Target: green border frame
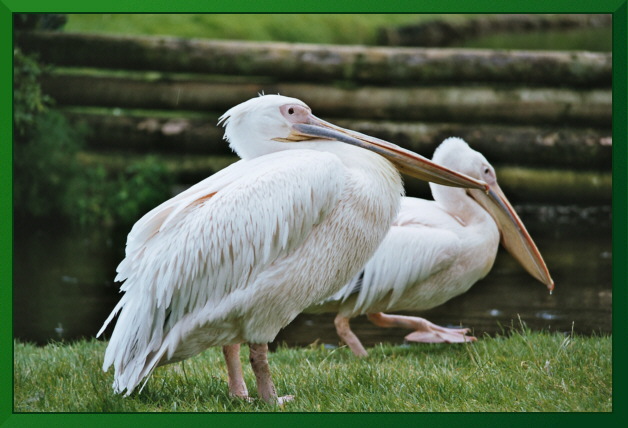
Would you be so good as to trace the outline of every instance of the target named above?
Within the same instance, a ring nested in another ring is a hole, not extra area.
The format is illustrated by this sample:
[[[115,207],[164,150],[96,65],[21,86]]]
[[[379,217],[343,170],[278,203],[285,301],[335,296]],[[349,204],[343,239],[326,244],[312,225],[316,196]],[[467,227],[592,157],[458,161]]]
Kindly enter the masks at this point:
[[[0,0],[0,77],[0,210],[0,422],[0,427],[33,426],[80,426],[107,427],[143,423],[158,427],[180,424],[240,425],[246,423],[255,425],[316,426],[327,423],[349,426],[424,425],[434,428],[458,423],[464,426],[499,426],[522,427],[533,424],[539,427],[551,427],[595,423],[616,427],[626,415],[626,365],[626,342],[621,334],[613,336],[613,413],[543,413],[529,414],[479,413],[417,414],[407,413],[329,414],[261,414],[257,413],[229,414],[13,414],[12,375],[13,371],[12,320],[12,121],[12,12],[55,12],[78,13],[128,12],[137,13],[171,12],[324,13],[524,13],[613,13],[613,33],[613,220],[613,325],[615,332],[627,325],[628,303],[627,213],[628,113],[627,100],[628,0],[562,0],[549,2],[544,0],[513,1],[477,0],[473,2],[434,0],[420,1],[404,0],[364,3],[358,7],[348,0],[321,0],[309,3],[281,0],[268,4],[253,0],[233,0],[219,4],[198,0],[181,0],[177,2],[112,0],[106,2],[81,2],[74,0],[50,2],[43,0]]]

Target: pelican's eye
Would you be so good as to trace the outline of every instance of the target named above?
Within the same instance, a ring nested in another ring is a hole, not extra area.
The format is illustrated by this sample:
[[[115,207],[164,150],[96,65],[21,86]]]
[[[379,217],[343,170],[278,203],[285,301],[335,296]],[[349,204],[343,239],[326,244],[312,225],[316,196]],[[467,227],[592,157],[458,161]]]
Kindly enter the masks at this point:
[[[294,110],[292,107],[288,109],[288,113],[291,115],[294,114]]]

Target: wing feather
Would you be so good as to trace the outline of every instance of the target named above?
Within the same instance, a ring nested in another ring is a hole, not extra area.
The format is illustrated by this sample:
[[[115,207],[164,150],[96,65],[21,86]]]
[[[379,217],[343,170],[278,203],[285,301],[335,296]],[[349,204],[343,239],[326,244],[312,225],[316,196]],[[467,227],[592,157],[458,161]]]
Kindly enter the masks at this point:
[[[441,210],[434,202],[413,198],[402,198],[401,210],[391,229],[363,270],[357,275],[340,291],[328,301],[345,301],[352,295],[357,294],[354,307],[350,310],[355,314],[369,312],[375,306],[386,300],[389,308],[401,300],[409,289],[425,281],[437,273],[449,267],[455,260],[460,251],[460,241],[457,235],[442,227],[444,222],[452,223],[456,221]],[[355,286],[361,281],[360,287]]]
[[[106,354],[104,368],[113,364],[118,372],[135,361],[143,366],[150,354],[158,349],[166,333],[187,314],[209,305],[218,308],[222,302],[228,302],[230,294],[246,290],[260,272],[280,257],[285,256],[302,244],[312,230],[339,202],[344,186],[344,167],[336,156],[328,153],[306,150],[290,150],[248,160],[242,160],[201,182],[152,210],[136,223],[128,236],[125,259],[119,264],[117,280],[127,279],[121,288],[125,293],[99,333],[99,336],[116,313],[120,315]],[[135,381],[119,381],[118,390],[135,388]],[[133,379],[143,370],[135,367]]]

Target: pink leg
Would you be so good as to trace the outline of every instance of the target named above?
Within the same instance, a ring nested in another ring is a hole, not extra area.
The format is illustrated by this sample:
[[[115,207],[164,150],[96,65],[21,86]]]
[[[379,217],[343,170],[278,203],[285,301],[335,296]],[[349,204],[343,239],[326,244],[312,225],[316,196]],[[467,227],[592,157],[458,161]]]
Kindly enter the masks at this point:
[[[366,357],[368,354],[357,336],[351,331],[349,323],[350,322],[350,318],[342,316],[341,314],[338,314],[334,321],[337,333],[341,340],[345,342],[357,357]]]
[[[239,356],[240,348],[240,344],[228,345],[222,347],[228,371],[228,378],[229,394],[232,396],[245,399],[248,399],[248,391],[243,378],[242,368]]]
[[[258,393],[263,400],[268,403],[274,403],[282,405],[286,402],[290,401],[295,397],[289,396],[278,397],[271,376],[267,358],[268,346],[267,344],[255,344],[249,343],[250,353],[250,360],[253,371],[256,377]]]
[[[438,326],[420,317],[415,317],[396,315],[389,315],[382,313],[367,314],[370,321],[376,325],[382,327],[398,327],[416,330],[405,337],[406,340],[415,342],[436,343],[456,343],[477,341],[475,337],[466,335],[471,330],[467,328],[452,329]]]

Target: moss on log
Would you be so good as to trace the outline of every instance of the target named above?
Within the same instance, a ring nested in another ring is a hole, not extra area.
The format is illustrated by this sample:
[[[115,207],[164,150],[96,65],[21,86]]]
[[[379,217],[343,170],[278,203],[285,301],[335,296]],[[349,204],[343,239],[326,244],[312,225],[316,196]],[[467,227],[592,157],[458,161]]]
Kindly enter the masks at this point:
[[[547,88],[435,87],[394,88],[366,87],[350,89],[322,85],[291,83],[273,85],[212,83],[198,80],[164,80],[150,81],[125,77],[92,76],[69,74],[57,74],[43,78],[42,88],[62,105],[95,106],[152,109],[167,109],[224,112],[229,108],[260,93],[278,93],[302,99],[320,116],[401,120],[445,121],[468,123],[493,122],[528,124],[569,124],[600,126],[610,126],[612,114],[612,94],[610,89],[583,90]]]
[[[553,205],[578,204],[589,205],[610,204],[612,200],[612,176],[611,172],[546,169],[506,166],[496,166],[496,173],[500,186],[513,204],[549,204]],[[404,175],[404,182],[407,195],[431,199],[431,195],[427,183]]]
[[[338,125],[393,142],[418,153],[430,157],[440,142],[451,136],[461,137],[495,164],[514,164],[538,167],[580,168],[610,170],[612,163],[612,140],[610,131],[590,128],[581,129],[554,127],[531,127],[488,125],[468,125],[453,123],[405,123],[385,121],[372,121],[339,119],[334,121]],[[217,126],[218,115],[208,114],[206,118],[156,117],[65,112],[72,121],[84,121],[91,131],[88,143],[91,150],[101,151],[124,150],[137,153],[162,153],[216,155],[228,155],[233,154],[223,138],[223,129]]]
[[[612,172],[601,172],[551,169],[530,169],[518,167],[502,167],[496,169],[497,176],[509,198],[518,201],[538,202],[556,204],[583,202],[589,204],[610,204],[612,200]]]
[[[520,85],[610,87],[612,79],[612,54],[583,52],[499,51],[489,50],[404,48],[225,41],[155,37],[121,36],[49,32],[17,32],[16,42],[26,52],[38,52],[44,61],[63,66],[134,70],[148,70],[232,75],[269,76],[282,81],[330,82],[345,81],[363,84],[374,83],[385,85],[418,85],[438,83],[453,83],[457,85],[472,82],[508,83]]]

